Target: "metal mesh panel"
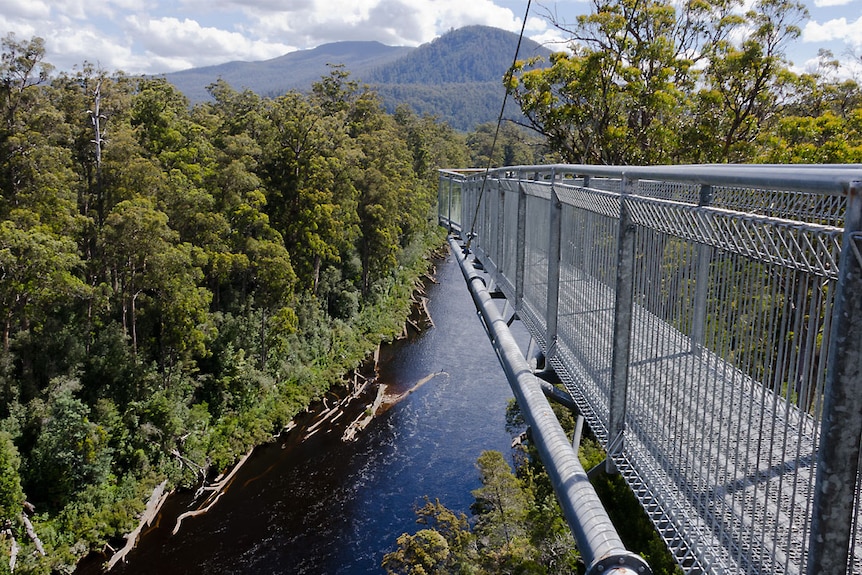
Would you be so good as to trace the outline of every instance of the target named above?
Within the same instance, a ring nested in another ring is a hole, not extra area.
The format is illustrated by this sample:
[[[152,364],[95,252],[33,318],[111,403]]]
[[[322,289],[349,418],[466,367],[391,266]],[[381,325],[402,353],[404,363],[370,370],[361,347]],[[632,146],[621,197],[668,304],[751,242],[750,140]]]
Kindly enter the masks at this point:
[[[593,198],[595,210],[578,209],[564,202],[562,210],[561,241],[560,291],[558,318],[558,351],[569,373],[578,374],[578,390],[589,402],[591,410],[597,413],[603,429],[608,426],[607,416],[610,393],[610,370],[612,355],[612,333],[607,327],[613,325],[615,268],[618,228],[617,220],[601,214],[607,198],[599,193],[582,190],[581,205]]]
[[[693,184],[674,182],[667,182],[644,180],[640,180],[638,184],[636,192],[639,195],[660,199],[671,200],[684,203],[695,204],[699,203],[700,191],[700,186]]]
[[[464,223],[462,217],[462,185],[458,182],[453,182],[451,193],[449,210],[450,208],[450,220],[463,226]]]
[[[762,190],[739,187],[722,187],[716,186],[713,190],[713,206],[762,215],[834,226],[842,226],[846,203],[846,197],[838,195],[813,194],[795,191],[784,191]]]
[[[591,178],[590,180],[589,187],[593,189],[614,192],[620,192],[621,179],[617,178]]]
[[[548,253],[548,231],[547,222],[549,210],[549,194],[530,195],[526,196],[526,234],[524,278],[524,298],[523,305],[531,307],[539,322],[539,326],[543,334],[547,324],[545,318],[547,309]],[[535,191],[536,187],[525,183],[525,188],[530,192]]]
[[[521,185],[527,195],[534,196],[549,200],[551,196],[550,182],[530,181],[522,181]]]
[[[841,228],[783,221],[711,208],[702,208],[639,198],[630,198],[630,205],[636,223],[688,241],[706,244],[734,254],[743,255],[762,262],[829,277],[837,278]]]
[[[510,299],[514,299],[514,280],[516,271],[517,251],[517,237],[519,192],[517,183],[501,181],[501,198],[503,202],[503,209],[502,218],[505,231],[501,245],[502,253],[500,266],[503,278],[498,278],[499,285]]]
[[[645,453],[654,460],[669,480],[663,484],[681,498],[709,545],[713,557],[702,560],[736,573],[799,573],[804,562],[811,499],[817,414],[825,376],[824,354],[821,345],[834,281],[812,272],[818,265],[785,267],[782,242],[766,242],[751,251],[759,257],[717,249],[706,249],[691,241],[648,228],[638,228],[636,282],[627,426]],[[703,333],[696,338],[692,331],[702,315]],[[701,302],[697,295],[700,281],[708,284]]]
[[[605,192],[590,188],[568,184],[557,183],[554,187],[560,201],[578,209],[590,211],[616,220],[619,216],[620,207],[619,194],[615,193]]]
[[[710,206],[741,212],[745,212],[764,216],[832,226],[841,226],[846,205],[846,197],[838,195],[817,194],[790,190],[769,190],[732,186],[712,186]],[[633,193],[645,197],[668,200],[696,205],[700,203],[700,192],[701,186],[689,183],[646,180],[639,180]],[[594,178],[590,182],[590,187],[611,191],[619,191],[619,179]]]
[[[438,185],[438,192],[437,211],[438,217],[448,219],[449,211],[449,189],[451,186],[450,181],[452,180],[440,178]]]

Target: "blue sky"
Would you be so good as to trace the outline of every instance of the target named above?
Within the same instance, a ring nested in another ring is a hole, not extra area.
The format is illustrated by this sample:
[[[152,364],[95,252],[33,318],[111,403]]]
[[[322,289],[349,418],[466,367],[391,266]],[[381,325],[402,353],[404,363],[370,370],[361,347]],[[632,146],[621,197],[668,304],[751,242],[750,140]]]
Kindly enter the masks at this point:
[[[415,46],[427,42],[450,29],[479,23],[519,31],[527,0],[96,0],[0,0],[0,34],[14,33],[19,40],[41,35],[47,42],[47,61],[67,72],[87,61],[109,71],[121,70],[131,74],[154,74],[239,60],[265,60],[291,51],[342,40],[376,40],[386,44]],[[802,71],[821,48],[828,48],[845,62],[856,61],[856,68],[847,67],[844,74],[862,74],[859,58],[862,54],[862,0],[805,0],[811,17],[803,25],[803,35],[787,52],[797,69]],[[560,20],[574,21],[577,15],[589,11],[591,4],[585,0],[534,0],[525,33],[533,39],[549,44],[562,38],[543,15],[553,11]]]

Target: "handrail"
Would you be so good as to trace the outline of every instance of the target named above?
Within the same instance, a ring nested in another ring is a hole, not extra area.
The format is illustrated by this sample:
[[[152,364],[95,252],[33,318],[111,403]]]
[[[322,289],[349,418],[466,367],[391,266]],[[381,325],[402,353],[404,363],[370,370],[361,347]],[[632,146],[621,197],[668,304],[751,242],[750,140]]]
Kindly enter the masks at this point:
[[[740,186],[773,190],[794,190],[813,193],[836,194],[847,194],[854,181],[862,183],[862,166],[854,164],[821,165],[735,164],[668,165],[656,166],[610,166],[568,164],[524,165],[496,168],[488,171],[488,177],[499,177],[505,174],[546,174],[555,173],[558,178],[568,174],[610,178],[619,178],[655,180],[702,185]],[[468,170],[454,172],[469,177],[475,174]]]

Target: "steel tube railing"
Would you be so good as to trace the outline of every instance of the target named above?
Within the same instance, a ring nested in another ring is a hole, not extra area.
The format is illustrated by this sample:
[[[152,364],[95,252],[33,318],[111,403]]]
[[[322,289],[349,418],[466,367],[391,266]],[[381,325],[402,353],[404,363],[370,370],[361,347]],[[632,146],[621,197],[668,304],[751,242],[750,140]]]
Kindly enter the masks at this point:
[[[575,538],[587,568],[587,575],[611,574],[626,575],[651,575],[651,569],[641,557],[626,550],[578,459],[577,455],[544,396],[542,388],[486,288],[482,277],[471,267],[454,238],[449,239],[452,252],[456,254],[468,287],[524,416],[531,428],[533,440],[546,467],[561,506]]]

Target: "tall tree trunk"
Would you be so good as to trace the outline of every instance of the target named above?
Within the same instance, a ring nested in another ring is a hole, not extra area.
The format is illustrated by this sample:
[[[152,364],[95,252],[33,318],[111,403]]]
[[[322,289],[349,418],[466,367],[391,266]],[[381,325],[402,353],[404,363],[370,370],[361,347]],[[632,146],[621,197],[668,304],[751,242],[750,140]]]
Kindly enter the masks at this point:
[[[315,254],[314,258],[313,275],[313,292],[316,296],[319,283],[319,279],[322,262],[321,256],[319,254]]]
[[[266,366],[267,356],[266,333],[266,310],[263,306],[261,309],[260,336],[260,370],[264,373]]]

